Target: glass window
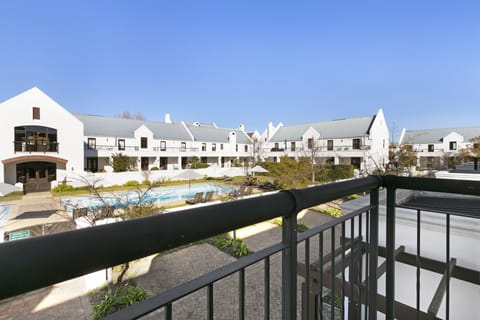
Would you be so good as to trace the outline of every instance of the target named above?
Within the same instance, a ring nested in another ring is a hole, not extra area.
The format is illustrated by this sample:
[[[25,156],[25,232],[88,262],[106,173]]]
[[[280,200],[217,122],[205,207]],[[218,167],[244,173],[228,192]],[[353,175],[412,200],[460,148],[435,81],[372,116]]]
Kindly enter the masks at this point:
[[[96,138],[88,138],[88,148],[91,149],[95,150],[96,148]]]
[[[291,151],[295,151],[296,147],[296,146],[295,142],[291,142]]]
[[[220,150],[223,150],[223,144],[220,144]]]
[[[166,151],[166,141],[160,141],[160,150],[162,151]]]
[[[456,141],[451,141],[449,144],[449,149],[451,150],[455,150],[457,149],[457,145]]]
[[[429,144],[428,147],[428,152],[434,152],[434,145],[433,144]]]
[[[216,145],[214,142],[212,145],[212,151],[216,151]]]
[[[35,119],[38,120],[40,119],[40,108],[38,107],[33,107],[32,110],[33,116],[32,116],[35,121]]]
[[[353,139],[352,141],[352,145],[353,149],[360,149],[360,139]]]
[[[312,138],[308,138],[308,149],[313,149],[314,145],[314,139]]]
[[[248,152],[248,145],[245,145],[244,148],[244,152]]]
[[[146,137],[141,137],[141,148],[144,149],[148,148],[148,138]]]
[[[181,146],[180,150],[182,151],[186,151],[186,142],[181,142]]]
[[[206,143],[202,143],[202,151],[206,151]]]
[[[118,142],[118,149],[121,150],[125,150],[125,140],[123,139],[119,139]]]
[[[327,150],[331,150],[329,151],[333,150],[333,140],[327,140]]]
[[[236,144],[236,152],[238,152],[238,144]]]

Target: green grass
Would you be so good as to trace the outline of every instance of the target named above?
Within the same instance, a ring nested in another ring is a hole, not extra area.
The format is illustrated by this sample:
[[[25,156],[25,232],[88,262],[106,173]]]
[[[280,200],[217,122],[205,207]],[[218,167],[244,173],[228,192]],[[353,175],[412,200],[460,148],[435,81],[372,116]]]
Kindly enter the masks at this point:
[[[23,197],[23,192],[21,191],[16,191],[11,193],[6,195],[7,196],[0,197],[0,202],[5,202],[10,201],[21,200]]]

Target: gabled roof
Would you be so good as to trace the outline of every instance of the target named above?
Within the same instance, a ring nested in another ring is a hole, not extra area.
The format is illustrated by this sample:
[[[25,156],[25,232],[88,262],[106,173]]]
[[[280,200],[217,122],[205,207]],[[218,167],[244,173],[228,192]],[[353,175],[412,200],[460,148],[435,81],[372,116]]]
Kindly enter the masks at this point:
[[[90,115],[74,114],[78,119],[84,123],[84,136],[91,136],[118,137],[130,138],[134,138],[134,131],[143,125],[152,131],[155,139],[178,140],[191,140],[191,137],[181,123],[168,123],[129,119],[114,117],[109,117]]]
[[[456,132],[464,137],[465,141],[469,141],[475,137],[480,136],[480,127],[458,127],[456,128],[441,128],[418,130],[406,130],[401,143],[404,144],[431,144],[440,143],[442,139],[451,133]]]
[[[212,125],[199,125],[188,123],[186,125],[194,137],[195,141],[215,142],[226,143],[230,142],[228,140],[230,132],[235,132],[237,144],[238,143],[246,144],[251,142],[247,136],[242,130],[236,129],[218,128]]]
[[[367,135],[376,116],[369,116],[367,117],[363,117],[343,119],[295,125],[281,126],[271,139],[270,141],[275,142],[302,140],[303,134],[311,127],[317,131],[322,139],[354,137],[359,137]]]

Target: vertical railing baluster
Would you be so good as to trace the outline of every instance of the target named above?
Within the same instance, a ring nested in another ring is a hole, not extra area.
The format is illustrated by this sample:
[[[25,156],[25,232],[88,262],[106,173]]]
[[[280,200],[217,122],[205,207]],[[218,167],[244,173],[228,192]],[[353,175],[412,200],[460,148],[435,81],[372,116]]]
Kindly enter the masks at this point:
[[[364,314],[364,319],[368,319],[368,313],[369,297],[368,293],[369,287],[369,283],[368,279],[369,275],[369,253],[370,249],[369,242],[370,237],[369,236],[369,230],[370,224],[369,220],[370,216],[370,211],[368,210],[365,215],[366,217],[366,222],[365,226],[366,230],[365,239],[365,247],[364,245],[365,251],[365,281],[362,283],[365,283],[365,293]]]
[[[420,253],[421,247],[421,210],[417,210],[417,224],[416,229],[417,227],[416,238],[417,243],[416,254],[416,319],[419,320],[420,318],[420,281],[421,273],[420,275],[421,265],[421,261],[420,256],[421,258],[421,251]]]
[[[323,258],[324,252],[323,254],[324,240],[324,235],[323,231],[319,233],[319,279],[318,308],[319,319],[323,319],[323,264],[324,266]]]
[[[354,265],[355,257],[354,253],[355,249],[355,217],[350,218],[350,239],[351,243],[350,248],[350,258],[349,275],[350,289],[349,308],[349,312],[348,310],[349,317],[353,317],[354,312],[355,310],[354,287],[354,269],[355,269]]]
[[[310,238],[306,238],[308,239],[305,239],[305,284],[306,282],[305,289],[305,317],[307,320],[310,319]]]
[[[209,320],[213,320],[214,316],[214,312],[213,293],[213,283],[210,283],[207,288],[208,288],[207,291],[207,314]]]
[[[362,297],[362,284],[363,278],[362,280],[363,266],[363,237],[362,228],[363,214],[358,214],[359,221],[358,225],[359,245],[358,270],[359,281],[358,282],[358,302],[357,315],[357,319],[361,319]]]
[[[284,216],[282,221],[282,243],[288,247],[282,251],[282,320],[296,319],[297,291],[297,229],[296,210],[288,216]],[[295,190],[288,190],[289,193],[297,200],[296,197]]]
[[[239,319],[241,320],[245,319],[245,270],[243,267],[239,272]]]
[[[331,229],[331,279],[331,319],[335,319],[335,299],[336,301],[335,292],[335,226],[334,226]]]
[[[270,256],[267,256],[264,260],[264,318],[265,320],[269,320],[270,318]]]
[[[370,211],[370,237],[369,242],[370,250],[369,259],[370,257],[369,268],[369,291],[369,315],[368,319],[373,320],[377,319],[377,275],[376,277],[378,262],[378,215],[379,193],[378,189],[370,191],[370,204],[372,207]]]
[[[395,242],[395,211],[396,189],[390,186],[387,190],[386,226],[386,300],[386,320],[393,320],[395,316]]]
[[[451,264],[450,257],[450,214],[447,213],[446,216],[446,264],[445,262],[446,270],[446,303],[445,310],[446,314],[445,319],[449,319],[450,303],[450,262]]]
[[[168,320],[172,320],[172,303],[168,303],[165,308],[166,308],[165,313],[165,319]]]
[[[342,298],[341,305],[341,312],[343,318],[345,315],[345,265],[345,238],[346,240],[345,233],[345,223],[343,220],[342,225],[342,262],[341,260],[342,268],[342,277],[341,298]]]

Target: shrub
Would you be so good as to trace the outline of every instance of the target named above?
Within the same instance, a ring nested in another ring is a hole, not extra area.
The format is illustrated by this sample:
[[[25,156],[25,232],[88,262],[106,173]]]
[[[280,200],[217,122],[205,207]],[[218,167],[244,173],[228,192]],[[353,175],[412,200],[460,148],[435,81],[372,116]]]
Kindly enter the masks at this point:
[[[59,185],[51,190],[52,192],[57,193],[72,191],[76,190],[75,189],[73,186],[64,184],[59,184]]]
[[[304,223],[298,222],[297,225],[297,232],[301,232],[300,233],[305,231],[309,229]]]
[[[136,168],[136,162],[135,158],[131,158],[126,155],[119,153],[120,154],[116,154],[112,155],[112,160],[111,162],[113,169],[114,172],[121,172],[135,170]]]
[[[143,180],[141,183],[142,186],[150,186],[151,184],[152,183],[148,180]]]
[[[327,214],[334,217],[339,217],[343,215],[343,214],[342,210],[334,207],[329,207],[322,210],[322,211]]]
[[[157,171],[160,169],[157,167],[153,167],[149,170],[153,171]]]
[[[251,252],[245,242],[242,241],[244,240],[238,239],[236,241],[236,247],[234,252],[235,254],[235,256],[240,257],[247,255]]]
[[[95,320],[100,319],[121,309],[139,302],[147,298],[148,294],[146,291],[140,288],[135,285],[128,283],[126,283],[114,289],[112,292],[106,293],[102,300],[94,306],[93,319]]]
[[[139,186],[139,182],[135,180],[130,180],[126,182],[125,181],[124,186],[128,187],[133,186]]]

